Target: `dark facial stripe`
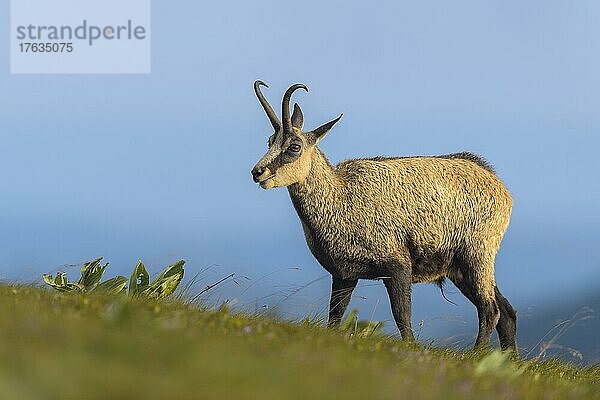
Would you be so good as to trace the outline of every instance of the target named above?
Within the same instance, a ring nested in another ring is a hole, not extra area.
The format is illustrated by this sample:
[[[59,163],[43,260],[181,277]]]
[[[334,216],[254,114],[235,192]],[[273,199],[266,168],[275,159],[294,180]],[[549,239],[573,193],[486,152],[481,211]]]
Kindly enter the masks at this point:
[[[292,153],[286,150],[284,150],[271,161],[266,167],[274,173],[277,169],[287,164],[292,163],[298,159],[301,155],[302,151],[296,153]]]
[[[301,139],[296,137],[291,140],[281,153],[280,153],[269,163],[265,166],[272,172],[275,173],[276,170],[286,164],[292,163],[298,159],[301,155],[303,151],[303,147]],[[298,152],[292,152],[287,150],[291,144],[298,144],[301,146],[301,150]]]

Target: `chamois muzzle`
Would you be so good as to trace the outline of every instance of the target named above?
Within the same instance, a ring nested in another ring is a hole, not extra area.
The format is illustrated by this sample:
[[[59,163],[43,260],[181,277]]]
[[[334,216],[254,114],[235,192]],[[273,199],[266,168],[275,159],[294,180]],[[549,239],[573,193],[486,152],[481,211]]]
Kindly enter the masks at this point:
[[[251,172],[254,182],[258,183],[260,182],[260,178],[264,173],[266,169],[263,167],[254,167]]]

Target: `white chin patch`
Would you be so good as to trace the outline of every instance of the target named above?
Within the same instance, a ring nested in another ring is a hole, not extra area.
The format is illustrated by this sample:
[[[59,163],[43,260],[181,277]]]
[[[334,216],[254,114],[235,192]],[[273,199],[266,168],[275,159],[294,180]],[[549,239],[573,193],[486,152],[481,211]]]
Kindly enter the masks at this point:
[[[271,178],[260,183],[261,188],[266,189],[270,189],[274,187],[275,187],[274,179]]]

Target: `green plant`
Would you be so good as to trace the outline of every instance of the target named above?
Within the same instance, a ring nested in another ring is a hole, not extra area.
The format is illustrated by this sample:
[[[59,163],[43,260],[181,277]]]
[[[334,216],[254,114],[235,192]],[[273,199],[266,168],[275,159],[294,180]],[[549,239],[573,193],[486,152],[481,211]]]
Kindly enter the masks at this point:
[[[132,296],[140,296],[157,299],[165,298],[174,292],[180,283],[184,275],[184,260],[178,261],[165,269],[150,283],[149,275],[142,261],[138,261],[129,279],[123,276],[116,276],[101,283],[102,277],[109,263],[102,265],[102,256],[92,261],[86,262],[80,267],[80,279],[76,282],[69,282],[65,273],[60,272],[54,277],[48,273],[43,275],[44,282],[58,291],[65,292],[87,293],[93,291],[110,293],[115,294],[126,293]]]
[[[509,379],[513,379],[519,376],[524,372],[525,368],[524,366],[519,366],[511,360],[512,354],[509,352],[503,352],[497,349],[495,349],[476,363],[474,371],[475,375],[477,376],[485,374],[493,375]]]
[[[352,309],[348,314],[342,321],[340,325],[340,329],[345,332],[349,332],[354,335],[365,338],[375,336],[382,336],[383,332],[383,323],[379,321],[374,321],[358,320],[358,309]]]

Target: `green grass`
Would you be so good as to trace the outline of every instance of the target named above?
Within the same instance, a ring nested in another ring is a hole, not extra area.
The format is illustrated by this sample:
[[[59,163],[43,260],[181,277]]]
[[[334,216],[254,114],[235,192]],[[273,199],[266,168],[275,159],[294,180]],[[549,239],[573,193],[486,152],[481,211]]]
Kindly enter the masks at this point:
[[[327,330],[313,323],[286,323],[270,319],[233,314],[225,310],[207,311],[182,302],[144,300],[95,294],[85,296],[60,293],[33,287],[0,285],[0,398],[7,399],[306,399],[399,399],[497,399],[536,398],[551,399],[600,398],[600,367],[583,369],[559,362],[512,362],[498,353],[466,353],[406,344],[387,337],[358,338],[350,333]]]

